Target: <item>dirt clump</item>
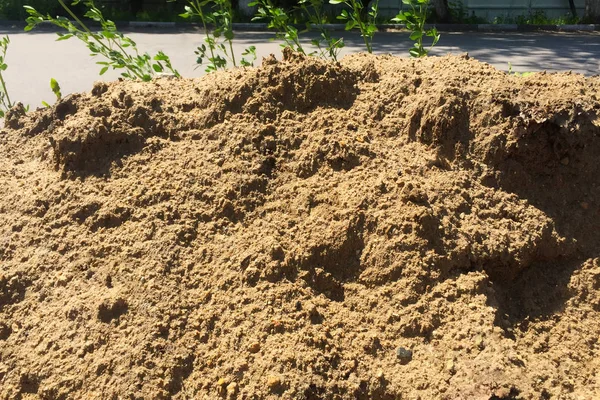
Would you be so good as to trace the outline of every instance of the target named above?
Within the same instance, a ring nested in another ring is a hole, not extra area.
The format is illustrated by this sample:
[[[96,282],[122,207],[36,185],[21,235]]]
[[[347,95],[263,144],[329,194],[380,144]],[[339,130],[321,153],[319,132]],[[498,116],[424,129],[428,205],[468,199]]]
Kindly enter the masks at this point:
[[[13,109],[0,140],[0,398],[197,399],[591,399],[600,397],[600,163],[600,79],[571,74],[538,74],[525,78],[511,76],[463,55],[413,60],[385,56],[353,55],[336,64],[287,53],[282,61],[268,57],[259,68],[230,70],[198,79],[160,79],[149,82],[97,83],[90,93],[71,95],[53,107],[26,114]]]

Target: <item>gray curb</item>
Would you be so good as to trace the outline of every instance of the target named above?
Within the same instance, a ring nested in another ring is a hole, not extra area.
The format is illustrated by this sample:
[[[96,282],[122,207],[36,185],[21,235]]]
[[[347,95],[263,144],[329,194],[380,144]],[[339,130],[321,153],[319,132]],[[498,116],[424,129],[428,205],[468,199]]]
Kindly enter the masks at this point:
[[[252,30],[264,31],[268,30],[267,25],[266,23],[233,23],[233,28],[234,30],[245,31],[254,31]]]
[[[596,31],[600,30],[600,26],[598,25],[589,24],[587,25],[567,25],[557,26],[558,30],[563,31]]]
[[[176,27],[176,22],[155,22],[135,21],[131,21],[128,23],[129,27],[135,28],[144,27],[169,28],[173,28]]]
[[[600,32],[600,25],[596,24],[562,25],[529,25],[507,24],[436,24],[425,26],[428,29],[434,26],[441,32],[534,32],[539,31],[562,32]],[[119,21],[115,23],[118,29],[125,29],[129,28],[134,29],[146,28],[169,29],[177,28],[182,29],[190,29],[199,28],[200,25],[187,22],[120,21]],[[267,23],[233,23],[234,30],[239,31],[268,31]],[[0,21],[0,29],[22,29],[27,25],[24,21]],[[405,29],[405,25],[401,24],[381,24],[376,27],[381,31],[386,32]],[[345,31],[345,24],[325,24],[323,28],[333,31]],[[60,30],[49,23],[45,22],[35,29],[46,30]],[[89,25],[92,29],[100,26],[97,23],[90,22]],[[300,30],[305,26],[297,26]]]
[[[480,31],[517,31],[519,26],[520,25],[514,24],[478,24],[477,26],[477,30]]]

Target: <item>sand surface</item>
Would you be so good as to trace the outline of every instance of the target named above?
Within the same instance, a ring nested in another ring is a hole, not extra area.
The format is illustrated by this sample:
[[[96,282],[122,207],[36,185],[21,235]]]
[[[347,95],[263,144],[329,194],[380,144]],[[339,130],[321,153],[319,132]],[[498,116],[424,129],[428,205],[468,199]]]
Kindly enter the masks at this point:
[[[511,399],[600,399],[600,79],[571,74],[536,74],[526,78],[511,76],[465,56],[413,60],[382,56],[353,55],[336,64],[286,53],[282,61],[266,58],[260,68],[222,72],[197,79],[159,79],[149,83],[129,82],[97,83],[90,93],[70,95],[54,107],[26,114],[13,108],[0,135],[0,399],[9,399]]]

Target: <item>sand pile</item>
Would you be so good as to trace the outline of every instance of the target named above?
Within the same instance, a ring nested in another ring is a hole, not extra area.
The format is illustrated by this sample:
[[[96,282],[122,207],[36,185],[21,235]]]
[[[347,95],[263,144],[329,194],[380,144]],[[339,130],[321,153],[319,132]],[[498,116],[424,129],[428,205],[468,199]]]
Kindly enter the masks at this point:
[[[0,141],[0,399],[269,399],[596,399],[600,393],[600,79],[566,74],[513,77],[466,57],[427,58],[419,61],[383,56],[351,55],[337,65],[286,53],[284,60],[265,59],[261,68],[229,71],[194,80],[159,79],[149,83],[97,83],[90,93],[69,96],[54,107],[25,115],[16,108],[9,114]]]

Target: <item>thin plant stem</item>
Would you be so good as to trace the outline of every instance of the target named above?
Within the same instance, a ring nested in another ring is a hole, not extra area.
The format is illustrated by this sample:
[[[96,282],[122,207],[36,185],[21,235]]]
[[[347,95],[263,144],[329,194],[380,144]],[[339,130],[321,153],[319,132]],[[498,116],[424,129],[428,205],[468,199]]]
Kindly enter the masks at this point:
[[[112,49],[104,44],[101,40],[99,40],[93,32],[91,32],[89,28],[71,11],[69,7],[68,8],[62,0],[58,0],[59,3],[69,14],[80,26],[83,30],[87,32],[98,44],[108,51],[112,51]],[[120,49],[123,54],[131,61],[133,60],[131,56],[126,52],[124,50],[119,44],[113,41]],[[128,69],[135,74],[134,75],[143,80],[143,74],[134,69],[130,68]]]
[[[206,38],[206,39],[210,39],[209,31],[207,26],[203,12],[200,5],[199,5],[197,1],[193,2],[195,3],[191,3],[192,7],[193,7],[200,18],[201,19],[205,34]],[[208,46],[210,51],[211,57],[211,59],[214,59],[215,57],[213,46]]]
[[[231,40],[227,40],[229,41],[229,45],[230,49],[232,62],[234,67],[238,66],[236,64],[236,63],[234,51],[233,49],[233,45]]]
[[[0,74],[0,82],[2,86],[3,91],[6,97],[7,101],[8,108],[12,108],[13,105],[10,99],[5,82],[5,81],[1,73]]]

